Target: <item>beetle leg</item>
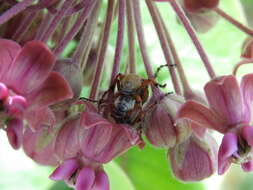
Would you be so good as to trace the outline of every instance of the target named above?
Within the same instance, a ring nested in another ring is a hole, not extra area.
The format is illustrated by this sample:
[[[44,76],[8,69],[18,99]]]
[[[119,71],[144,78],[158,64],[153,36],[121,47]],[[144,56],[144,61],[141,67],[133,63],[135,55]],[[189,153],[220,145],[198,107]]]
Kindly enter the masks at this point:
[[[119,85],[119,83],[121,79],[123,76],[123,75],[119,73],[115,78],[113,82],[107,91],[104,92],[101,98],[98,103],[98,109],[100,109],[102,104],[106,102],[107,101],[106,99],[106,95],[113,93],[114,93],[114,91],[117,84],[117,88]]]

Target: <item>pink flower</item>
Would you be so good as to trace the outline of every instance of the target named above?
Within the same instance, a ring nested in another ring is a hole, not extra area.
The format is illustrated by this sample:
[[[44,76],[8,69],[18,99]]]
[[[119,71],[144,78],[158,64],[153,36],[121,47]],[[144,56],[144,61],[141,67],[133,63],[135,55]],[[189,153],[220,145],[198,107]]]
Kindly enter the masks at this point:
[[[105,119],[99,114],[94,106],[88,103],[81,103],[80,106],[84,106],[86,110],[74,115],[70,115],[62,121],[59,121],[57,126],[52,129],[45,127],[33,132],[28,128],[25,133],[23,144],[24,149],[27,155],[40,164],[49,165],[60,165],[51,176],[50,178],[56,180],[64,180],[68,184],[75,187],[76,190],[86,189],[89,190],[94,190],[99,187],[102,190],[109,190],[109,183],[108,178],[103,169],[103,164],[110,162],[113,159],[126,151],[133,146],[139,144],[139,134],[128,126],[112,123]]]
[[[218,159],[218,170],[219,174],[223,174],[228,168],[228,167],[232,162],[241,164],[244,171],[250,171],[253,169],[250,164],[252,159],[252,147],[253,133],[252,128],[249,123],[251,119],[251,106],[253,94],[253,74],[248,74],[243,77],[240,88],[235,77],[230,75],[221,77],[208,82],[205,87],[205,91],[209,104],[209,108],[203,105],[193,101],[189,101],[181,107],[178,113],[178,118],[187,118],[196,123],[218,131],[224,134],[223,140],[219,150]]]
[[[2,122],[6,120],[9,121],[13,119],[27,120],[30,126],[34,129],[38,128],[42,124],[53,124],[54,117],[48,106],[49,106],[58,102],[72,97],[72,92],[68,84],[60,74],[52,71],[55,62],[55,58],[48,48],[43,43],[36,41],[30,41],[22,48],[14,41],[4,39],[0,39],[0,85],[1,115]],[[16,132],[22,133],[22,130],[12,130],[12,138],[22,136]],[[16,143],[15,147],[19,147],[21,145]],[[8,125],[8,122],[1,125]]]

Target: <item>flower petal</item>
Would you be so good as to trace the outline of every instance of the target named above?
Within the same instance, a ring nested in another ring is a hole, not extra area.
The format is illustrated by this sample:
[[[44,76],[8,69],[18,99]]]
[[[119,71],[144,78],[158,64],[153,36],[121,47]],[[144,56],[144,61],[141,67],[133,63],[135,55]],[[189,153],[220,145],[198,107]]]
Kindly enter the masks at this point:
[[[239,86],[235,77],[231,75],[230,76],[226,76],[212,80],[205,85],[205,92],[211,109],[215,111],[221,119],[223,119],[225,123],[224,124],[224,130],[227,130],[232,127],[241,122],[245,122],[244,113],[243,99],[242,98]]]
[[[180,120],[180,118],[185,118],[190,120],[201,126],[216,130],[222,132],[224,132],[223,124],[221,120],[217,117],[217,115],[208,108],[205,106],[194,101],[190,101],[192,100],[188,101],[178,110],[177,116],[178,120]],[[180,124],[180,121],[178,121],[177,120],[177,124],[179,122]]]
[[[253,146],[253,127],[251,126],[245,126],[244,128],[243,126],[241,133],[242,137],[246,140],[247,144],[251,146],[252,148]]]
[[[78,190],[92,190],[92,185],[94,184],[95,178],[95,173],[93,169],[89,168],[83,168],[79,173],[77,179],[75,189]]]
[[[5,76],[6,71],[8,70],[12,62],[18,54],[20,52],[21,48],[17,43],[11,40],[1,39],[0,40],[0,80],[2,80]]]
[[[73,94],[71,89],[67,82],[66,81],[59,73],[55,72],[51,72],[49,76],[40,87],[28,95],[29,104],[32,104],[33,107],[44,107],[67,99],[72,98]]]
[[[245,106],[244,109],[244,114],[245,120],[250,121],[251,113],[252,104],[253,96],[253,74],[246,74],[242,79],[240,87],[241,87],[241,91],[243,98]]]
[[[50,128],[54,126],[56,118],[55,117],[54,113],[48,107],[35,109],[30,109],[25,112],[24,117],[28,123],[30,128],[33,130],[37,130],[41,128],[39,127],[42,127],[42,125],[50,126]]]
[[[228,169],[231,163],[230,158],[238,149],[237,140],[237,136],[233,133],[226,133],[223,138],[219,149],[218,156],[218,174],[221,175]]]
[[[7,133],[8,139],[11,145],[14,149],[16,149],[20,148],[20,147],[22,143],[23,137],[23,124],[22,120],[17,119],[13,119],[9,121],[7,127],[6,131]]]
[[[107,190],[111,189],[109,187],[109,179],[107,175],[104,171],[99,171],[96,175],[95,183],[94,184],[92,188],[92,190]]]
[[[251,172],[253,169],[253,160],[250,161],[242,164],[241,165],[242,169],[246,172]]]
[[[85,128],[89,128],[94,127],[100,125],[112,125],[111,123],[102,117],[99,113],[95,112],[92,110],[88,109],[88,106],[87,108],[83,113],[82,111],[81,120],[81,126]]]
[[[49,178],[56,181],[61,180],[66,180],[72,176],[74,172],[78,169],[79,165],[78,161],[75,159],[70,159],[63,162],[65,163],[62,164],[56,169],[54,171],[50,176]]]
[[[12,63],[9,68],[5,76],[4,81],[15,90],[22,94],[31,92],[35,88],[44,82],[44,81],[48,76],[54,65],[55,59],[53,55],[49,50],[43,43],[36,41],[31,41],[24,46],[19,54]]]

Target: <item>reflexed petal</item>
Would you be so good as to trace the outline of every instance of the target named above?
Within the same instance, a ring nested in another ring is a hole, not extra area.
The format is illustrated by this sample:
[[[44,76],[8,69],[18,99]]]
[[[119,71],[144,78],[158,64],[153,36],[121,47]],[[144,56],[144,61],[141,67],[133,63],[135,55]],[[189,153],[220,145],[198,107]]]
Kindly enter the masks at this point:
[[[245,172],[251,172],[253,169],[253,161],[251,161],[241,164],[242,168]]]
[[[13,119],[9,121],[7,125],[7,129],[6,130],[9,142],[14,149],[16,149],[20,148],[21,144],[22,144],[23,136],[23,124],[22,120],[17,119]]]
[[[95,173],[93,169],[89,168],[83,168],[79,173],[77,179],[75,187],[76,190],[92,190],[92,186],[95,180]]]
[[[34,109],[30,109],[25,112],[24,117],[27,121],[29,125],[29,127],[33,130],[37,130],[44,125],[51,127],[53,127],[55,124],[55,116],[53,112],[48,107],[44,107],[42,108]]]
[[[63,160],[69,159],[75,157],[80,150],[79,137],[80,139],[82,134],[80,134],[78,128],[80,128],[79,121],[78,117],[74,119],[68,120],[64,123],[59,132],[56,139],[55,146],[55,152],[60,159]]]
[[[179,179],[185,181],[199,181],[204,179],[210,176],[215,172],[217,163],[216,159],[217,155],[217,145],[214,140],[211,136],[207,134],[204,139],[200,139],[193,136],[191,136],[188,140],[183,143],[176,146],[170,150],[169,155],[174,175]]]
[[[95,183],[94,184],[92,188],[92,190],[107,190],[111,189],[109,187],[109,180],[107,174],[103,171],[99,171],[96,175]]]
[[[245,139],[249,146],[250,145],[252,148],[253,146],[253,127],[251,126],[246,126],[242,128],[241,134],[244,139]]]
[[[241,91],[243,98],[245,106],[244,109],[244,115],[246,121],[246,118],[249,122],[250,121],[251,113],[252,104],[253,96],[253,74],[247,74],[242,78],[241,85]]]
[[[51,72],[49,76],[39,88],[35,91],[28,95],[29,96],[28,100],[30,100],[30,104],[35,107],[41,107],[51,105],[60,101],[66,100],[67,99],[72,98],[73,94],[71,88],[62,76],[56,72]]]
[[[83,113],[82,111],[81,120],[81,126],[85,128],[89,128],[94,127],[100,125],[106,125],[111,126],[112,124],[101,116],[99,113],[95,112],[94,111],[89,109],[89,107],[87,107],[87,108]]]
[[[21,49],[21,47],[15,42],[11,40],[1,39],[0,40],[0,80],[2,80],[5,76],[6,71],[8,70],[12,62],[18,54]]]
[[[56,169],[54,171],[50,176],[49,178],[53,180],[66,180],[72,176],[74,172],[78,169],[79,165],[78,161],[75,159],[71,159],[64,161],[64,163],[62,164]]]
[[[30,128],[26,128],[25,132],[24,133],[23,148],[26,154],[32,159],[38,163],[44,165],[57,166],[58,162],[55,156],[54,151],[55,136],[53,136],[52,131],[47,131],[49,130],[45,127],[33,132]]]
[[[205,85],[205,92],[211,109],[213,109],[219,116],[221,118],[224,120],[224,128],[229,129],[229,127],[234,127],[232,126],[241,122],[245,122],[244,113],[244,108],[243,101],[240,90],[239,86],[235,77],[231,75],[230,76],[226,76],[216,79],[213,80],[209,82]]]
[[[201,104],[198,103],[194,101],[187,101],[179,110],[177,116],[178,120],[180,120],[180,118],[185,118],[190,120],[201,126],[203,126],[212,129],[222,132],[226,131],[222,122],[217,116],[216,114],[209,109]]]
[[[8,89],[5,84],[4,84],[0,82],[0,100],[3,100],[8,97],[9,94]]]
[[[225,134],[222,140],[222,142],[219,149],[218,156],[218,174],[221,175],[228,169],[231,163],[230,158],[238,149],[237,141],[237,137],[235,134],[231,133],[226,133],[228,134]]]
[[[48,76],[54,65],[55,60],[53,54],[49,50],[43,43],[36,41],[31,41],[24,46],[19,54],[15,59],[8,70],[7,74],[5,75],[4,82],[6,83],[16,90],[22,94],[31,92],[31,91],[44,82],[44,81]]]

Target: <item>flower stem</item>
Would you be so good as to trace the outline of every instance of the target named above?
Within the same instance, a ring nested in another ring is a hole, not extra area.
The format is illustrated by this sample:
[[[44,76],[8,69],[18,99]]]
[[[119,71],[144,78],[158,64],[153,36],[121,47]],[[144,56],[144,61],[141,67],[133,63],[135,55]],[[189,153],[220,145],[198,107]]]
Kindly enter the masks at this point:
[[[149,78],[153,78],[153,72],[151,67],[150,60],[148,56],[146,44],[145,38],[143,30],[142,20],[141,19],[140,4],[139,0],[135,0],[133,4],[134,17],[135,21],[136,28],[138,40],[139,41],[139,45],[141,52],[144,64],[147,74]]]
[[[23,36],[27,31],[31,25],[34,19],[36,18],[37,14],[36,12],[31,12],[33,13],[28,13],[22,21],[20,25],[13,35],[12,38],[13,39],[17,40],[15,41],[19,41],[21,40]]]
[[[65,1],[62,6],[60,10],[61,11],[58,11],[54,17],[54,19],[52,20],[44,34],[42,34],[39,40],[46,42],[49,38],[55,31],[57,27],[57,26],[61,21],[64,15],[67,11],[70,6],[71,6],[74,1],[75,0],[67,0],[69,1]]]
[[[135,51],[135,41],[134,32],[135,32],[133,16],[133,6],[132,1],[126,0],[127,17],[128,35],[128,44],[129,58],[128,62],[130,73],[136,73],[136,68]]]
[[[110,31],[113,18],[113,11],[112,11],[114,7],[114,0],[109,0],[108,3],[107,11],[106,16],[105,24],[104,24],[102,40],[100,41],[98,53],[98,57],[96,63],[96,67],[95,72],[96,70],[93,80],[91,90],[89,98],[91,99],[95,99],[97,95],[98,89],[100,82],[101,78],[101,74],[104,64],[105,52],[106,54],[107,49]]]
[[[64,49],[68,43],[68,42],[72,40],[79,30],[80,30],[84,23],[87,19],[90,13],[93,9],[97,1],[91,0],[89,0],[87,3],[87,7],[86,5],[79,17],[74,24],[69,32],[64,37],[59,43],[58,45],[54,50],[54,54],[57,56],[61,54],[61,53]]]
[[[253,63],[253,59],[244,59],[242,60],[238,63],[236,64],[233,70],[233,75],[237,76],[236,75],[237,73],[239,68],[243,65],[248,64],[252,64]]]
[[[165,24],[157,7],[155,7],[160,20],[164,31],[166,36],[167,41],[169,45],[170,50],[174,60],[174,62],[177,68],[182,85],[183,89],[183,93],[185,98],[188,99],[188,97],[193,97],[194,94],[193,91],[192,91],[186,76],[182,65],[176,50],[174,43],[168,30]]]
[[[219,15],[232,24],[242,31],[249,35],[249,36],[253,37],[253,30],[239,22],[230,16],[222,10],[218,8],[215,8],[214,11]]]
[[[194,31],[193,27],[191,26],[190,22],[184,13],[182,9],[178,4],[176,1],[169,1],[169,2],[179,18],[184,26],[196,48],[200,56],[210,77],[211,78],[215,78],[216,76],[214,71],[209,60],[207,55],[198,38],[195,32]]]
[[[84,28],[83,32],[81,36],[81,39],[79,43],[77,48],[72,57],[74,61],[75,62],[79,62],[81,65],[81,70],[83,71],[86,65],[87,59],[90,52],[91,47],[93,38],[92,37],[97,27],[98,18],[101,6],[101,1],[98,1],[96,5],[90,15]]]
[[[181,95],[181,91],[179,83],[175,69],[175,67],[173,67],[173,62],[171,54],[167,40],[165,34],[164,29],[157,13],[158,9],[157,11],[155,4],[152,1],[148,0],[146,0],[146,3],[152,18],[154,24],[160,41],[161,47],[163,51],[167,64],[172,80],[173,85],[176,93]]]
[[[23,0],[23,1],[16,4],[9,9],[0,16],[0,25],[1,25],[6,22],[13,17],[27,8],[28,6],[32,4],[34,0]]]
[[[114,61],[110,84],[112,84],[116,76],[119,72],[120,63],[121,59],[122,47],[123,49],[124,33],[125,23],[126,1],[128,0],[119,0],[119,7],[118,24],[118,28],[117,39],[115,51]]]

